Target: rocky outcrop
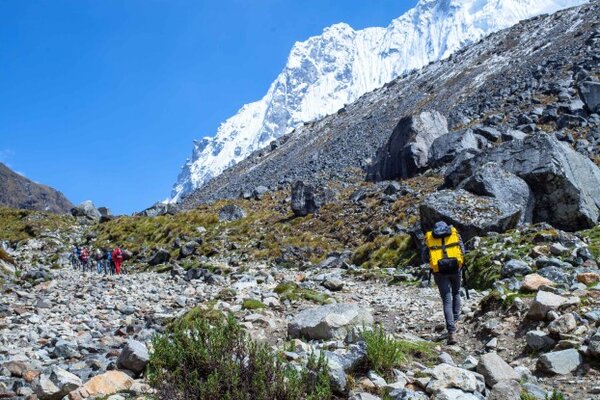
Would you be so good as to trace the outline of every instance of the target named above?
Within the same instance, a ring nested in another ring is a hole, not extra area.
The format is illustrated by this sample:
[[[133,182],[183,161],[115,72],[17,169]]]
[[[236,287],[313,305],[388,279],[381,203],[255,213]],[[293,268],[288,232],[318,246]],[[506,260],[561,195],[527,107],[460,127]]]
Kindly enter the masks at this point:
[[[502,168],[497,163],[488,163],[479,167],[472,176],[461,182],[460,187],[474,194],[482,196],[489,196],[497,199],[502,204],[516,206],[522,211],[519,220],[519,224],[532,222],[534,204],[535,200],[532,192],[524,180]]]
[[[95,206],[91,200],[87,200],[74,207],[71,210],[71,214],[76,217],[82,217],[92,221],[99,221],[102,215]]]
[[[529,137],[522,141],[517,140],[502,144],[476,156],[462,160],[447,171],[445,182],[446,186],[455,187],[475,173],[478,168],[489,162],[494,162],[504,169],[522,178],[534,193],[535,201],[533,216],[533,222],[548,222],[561,229],[570,230],[589,228],[595,226],[600,215],[600,169],[586,157],[580,154],[564,143],[558,141],[554,135],[538,134]]]
[[[518,206],[506,203],[492,197],[482,196],[477,196],[464,190],[444,190],[430,194],[419,207],[422,231],[431,230],[436,222],[442,220],[456,227],[465,241],[475,236],[482,236],[489,232],[502,232],[516,227],[522,214]]]
[[[472,130],[468,129],[469,130],[447,133],[437,137],[433,142],[429,154],[428,164],[435,168],[451,161],[459,154],[466,151],[475,154],[485,147],[487,143],[486,139],[479,135],[475,135]]]
[[[369,169],[367,175],[368,180],[378,181],[412,177],[422,170],[428,163],[430,149],[435,139],[448,132],[448,125],[445,117],[437,111],[430,111],[402,118],[398,123],[386,144],[378,151],[374,163]]]
[[[1,162],[0,164],[0,206],[32,210],[47,211],[61,214],[68,213],[73,206],[69,200],[60,192],[50,187],[36,183],[19,174],[14,172]]]

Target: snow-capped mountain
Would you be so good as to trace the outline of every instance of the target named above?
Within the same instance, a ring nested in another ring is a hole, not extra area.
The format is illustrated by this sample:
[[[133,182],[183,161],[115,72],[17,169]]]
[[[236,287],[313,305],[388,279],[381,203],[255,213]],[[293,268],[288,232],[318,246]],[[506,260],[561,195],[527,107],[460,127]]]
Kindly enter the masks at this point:
[[[261,100],[244,105],[236,114],[221,124],[214,136],[195,141],[192,156],[183,167],[172,190],[170,202],[176,202],[183,196],[204,184],[230,166],[244,159],[252,152],[267,145],[273,140],[291,131],[298,125],[335,112],[345,105],[352,102],[365,93],[380,87],[406,71],[420,68],[432,61],[447,57],[458,49],[491,33],[511,26],[521,20],[545,13],[551,13],[561,9],[586,3],[588,0],[420,0],[416,6],[394,21],[386,28],[377,27],[355,30],[345,23],[336,24],[324,29],[322,34],[294,44],[284,68]]]

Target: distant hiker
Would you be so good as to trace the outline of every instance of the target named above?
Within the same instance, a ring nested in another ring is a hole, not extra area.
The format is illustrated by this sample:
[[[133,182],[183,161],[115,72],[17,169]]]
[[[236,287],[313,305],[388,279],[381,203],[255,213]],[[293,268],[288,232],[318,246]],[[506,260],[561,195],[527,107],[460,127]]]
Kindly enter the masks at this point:
[[[425,232],[425,246],[422,253],[423,262],[429,263],[436,284],[443,302],[443,308],[448,334],[447,342],[451,345],[456,343],[455,337],[456,327],[456,322],[460,318],[461,304],[460,292],[461,282],[461,274],[464,262],[465,249],[461,238],[456,228],[447,224],[443,221],[439,221],[435,223],[432,231]]]
[[[74,269],[77,269],[79,265],[80,255],[80,250],[78,246],[76,245],[74,245],[71,256],[71,262]]]
[[[89,251],[87,247],[84,247],[81,252],[80,256],[80,260],[82,265],[82,270],[85,271],[89,266],[89,258],[90,256]]]
[[[105,260],[105,271],[104,269],[105,274],[111,273],[109,274],[113,275],[114,273],[114,264],[112,260],[112,253],[110,249],[106,249]]]
[[[98,248],[98,249],[95,250],[94,255],[94,259],[96,260],[97,268],[97,272],[99,275],[102,271],[104,263],[103,261],[104,255],[102,250]]]
[[[112,254],[112,258],[115,266],[115,271],[118,276],[121,272],[121,267],[123,260],[123,254],[121,249],[117,244],[117,247],[113,250]]]

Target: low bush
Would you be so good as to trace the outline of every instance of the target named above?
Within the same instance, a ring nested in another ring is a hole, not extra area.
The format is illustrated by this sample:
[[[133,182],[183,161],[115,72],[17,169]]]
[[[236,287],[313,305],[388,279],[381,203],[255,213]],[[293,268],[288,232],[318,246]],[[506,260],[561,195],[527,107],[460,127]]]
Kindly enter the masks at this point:
[[[284,361],[272,352],[267,345],[251,340],[234,318],[230,316],[215,320],[209,320],[202,318],[188,318],[185,323],[175,323],[169,333],[156,336],[153,340],[154,351],[150,357],[149,374],[150,383],[157,389],[157,398],[164,399],[250,400],[255,399],[296,400],[323,400],[331,398],[330,380],[324,358],[311,358],[306,367],[296,368]]]
[[[366,330],[362,333],[367,346],[367,357],[369,368],[386,377],[391,377],[393,368],[399,367],[414,359],[418,359],[423,362],[428,363],[434,359],[435,355],[434,344],[423,341],[416,342],[396,339],[386,333],[384,329],[381,325],[377,325],[372,331]]]

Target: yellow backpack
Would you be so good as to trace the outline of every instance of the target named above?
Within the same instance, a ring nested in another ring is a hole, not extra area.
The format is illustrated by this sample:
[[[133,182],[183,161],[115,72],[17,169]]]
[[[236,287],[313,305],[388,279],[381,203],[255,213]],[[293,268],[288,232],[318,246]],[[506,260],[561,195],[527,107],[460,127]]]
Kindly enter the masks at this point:
[[[456,228],[451,227],[451,232],[449,236],[439,238],[435,238],[432,231],[428,231],[425,236],[425,243],[428,249],[431,270],[435,273],[439,272],[446,273],[458,272],[463,267],[464,261],[464,255],[460,245],[460,237]]]

